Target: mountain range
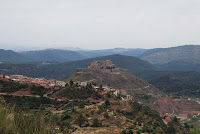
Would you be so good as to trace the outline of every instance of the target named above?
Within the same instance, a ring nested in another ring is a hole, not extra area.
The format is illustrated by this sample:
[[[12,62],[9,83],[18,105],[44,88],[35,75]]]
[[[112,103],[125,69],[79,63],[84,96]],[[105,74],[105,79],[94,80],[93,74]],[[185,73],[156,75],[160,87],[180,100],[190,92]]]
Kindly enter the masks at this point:
[[[50,49],[45,49],[47,50],[31,51],[20,52],[21,55],[30,59],[31,59],[36,62],[65,62],[79,60],[89,58],[77,52],[73,51],[66,50]]]
[[[121,68],[125,68],[142,78],[148,81],[162,77],[167,77],[179,79],[185,82],[199,82],[200,74],[200,66],[199,68],[200,62],[199,56],[200,54],[200,46],[196,45],[187,45],[183,46],[168,48],[146,49],[130,49],[120,48],[101,50],[93,50],[89,51],[83,50],[71,51],[67,50],[51,49],[33,51],[15,52],[11,50],[0,50],[0,60],[1,64],[0,71],[1,74],[21,74],[28,75],[32,77],[41,77],[61,79],[74,72],[76,68],[81,67],[86,67],[94,60],[102,60],[111,59],[115,65]]]
[[[45,65],[29,64],[1,64],[0,69],[0,73],[3,74],[22,74],[27,76],[36,77],[41,77],[50,78],[61,79],[74,72],[76,68],[83,68],[89,66],[92,61],[97,60],[105,60],[109,59],[113,61],[113,63],[117,66],[121,68],[129,69],[130,72],[132,72],[137,75],[139,74],[143,74],[143,72],[157,71],[156,70],[158,69],[151,64],[146,61],[140,59],[135,57],[130,56],[116,55],[112,55],[108,56],[104,56],[95,58],[86,59],[77,61],[73,61],[62,63],[54,63]]]
[[[11,50],[5,50],[1,49],[0,54],[0,62],[7,63],[18,63],[37,62],[64,62],[73,61],[91,58],[104,56],[118,54],[122,55],[138,57],[139,58],[147,61],[153,64],[165,64],[176,61],[185,61],[190,62],[190,61],[194,63],[195,60],[200,60],[200,46],[198,45],[186,45],[184,46],[175,47],[167,48],[145,49],[135,49],[117,48],[113,49],[97,50],[75,50],[73,51],[69,50],[51,49],[41,50],[29,51],[15,52]]]
[[[28,59],[29,58],[25,57],[22,55],[18,53],[11,50],[8,50],[0,49],[0,62],[3,63],[19,63],[28,62],[32,62],[32,60]]]
[[[193,59],[199,60],[200,58],[200,45],[184,45],[186,46],[181,46],[168,48],[164,48],[152,49],[145,52],[141,55],[139,57],[144,60],[148,61],[153,64],[165,64],[174,61],[182,60]]]

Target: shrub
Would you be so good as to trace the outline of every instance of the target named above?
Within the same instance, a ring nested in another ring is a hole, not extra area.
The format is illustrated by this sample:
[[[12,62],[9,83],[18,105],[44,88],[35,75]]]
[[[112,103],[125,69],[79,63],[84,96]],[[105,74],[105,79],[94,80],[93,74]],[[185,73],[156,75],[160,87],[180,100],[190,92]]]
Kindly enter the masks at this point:
[[[90,126],[93,127],[101,127],[102,125],[97,118],[95,118],[92,125]]]
[[[109,116],[107,112],[103,114],[105,115],[104,116],[105,118],[109,118]]]
[[[15,112],[14,107],[12,107],[8,106],[2,98],[0,98],[0,133],[3,134],[13,134],[17,133],[22,134],[31,134],[35,133],[40,134],[52,134],[57,132],[54,129],[55,124],[51,123],[51,121],[47,122],[45,120],[45,116],[39,112],[35,113],[31,112],[31,111],[26,113],[22,111]]]
[[[133,134],[133,131],[131,130],[129,130],[129,134]]]

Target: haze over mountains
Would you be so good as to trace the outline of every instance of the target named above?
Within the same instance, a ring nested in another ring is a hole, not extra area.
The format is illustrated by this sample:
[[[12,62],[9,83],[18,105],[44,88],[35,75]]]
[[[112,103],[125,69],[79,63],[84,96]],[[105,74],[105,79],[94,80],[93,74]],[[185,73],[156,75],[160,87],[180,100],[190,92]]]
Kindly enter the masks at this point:
[[[32,63],[51,62],[60,63],[72,61],[77,61],[79,60],[92,58],[105,56],[117,54],[128,56],[133,56],[149,62],[155,65],[158,69],[162,70],[175,71],[195,71],[200,72],[200,67],[199,69],[200,61],[200,46],[198,45],[185,45],[187,46],[183,46],[168,48],[146,49],[130,49],[120,48],[101,50],[93,50],[89,51],[83,50],[79,50],[73,51],[69,50],[49,49],[43,50],[31,51],[15,52],[11,50],[5,50],[1,49],[0,52],[0,62],[3,63]]]
[[[0,62],[3,63],[22,63],[31,61],[33,61],[25,57],[18,53],[11,50],[8,50],[0,49]]]
[[[73,51],[66,50],[50,49],[45,49],[47,50],[31,51],[21,52],[20,54],[23,56],[33,60],[33,61],[40,62],[66,62],[70,61],[79,60],[87,58],[89,58],[85,56],[80,54],[80,53]]]
[[[198,45],[185,45],[187,46],[182,46],[169,48],[153,49],[148,51],[144,53],[140,56],[141,58],[150,62],[150,63],[157,64],[162,64],[170,62],[179,60],[192,59],[200,59],[200,46]]]
[[[196,82],[200,77],[200,69],[199,67],[200,63],[200,46],[196,45],[185,45],[187,46],[174,47],[170,48],[146,49],[131,49],[119,48],[103,50],[97,50],[87,51],[81,50],[75,51],[52,49],[50,49],[33,51],[15,52],[11,50],[5,50],[1,49],[0,54],[0,62],[2,62],[0,72],[3,74],[23,74],[28,76],[37,77],[56,78],[61,79],[70,74],[74,72],[76,68],[81,67],[86,67],[94,60],[102,60],[111,59],[117,66],[121,68],[125,68],[144,79],[149,81],[154,78],[167,77],[180,79],[184,81],[189,81]],[[41,63],[46,62],[45,65]],[[115,55],[119,53],[121,55]],[[15,65],[9,65],[13,63]],[[36,65],[30,65],[34,63]]]
[[[1,62],[6,63],[18,63],[37,62],[64,62],[80,60],[90,58],[105,56],[109,55],[118,54],[130,56],[134,56],[136,57],[140,55],[144,52],[148,50],[144,49],[132,49],[118,48],[114,48],[116,49],[98,50],[89,51],[81,50],[73,51],[69,50],[51,49],[40,50],[30,51],[15,52],[11,50],[1,50],[4,55],[6,54],[8,56],[4,56],[4,59],[0,60]],[[2,57],[1,55],[0,59]]]
[[[113,49],[97,50],[93,50],[89,51],[85,50],[77,50],[71,51],[73,50],[55,49],[36,50],[34,51],[25,51],[19,52],[9,51],[1,49],[2,54],[4,50],[4,54],[8,53],[9,54],[12,52],[14,54],[18,53],[18,55],[15,55],[16,58],[22,56],[29,58],[30,62],[32,60],[38,62],[48,61],[51,62],[64,62],[78,60],[89,58],[104,56],[109,55],[118,54],[130,56],[138,57],[144,60],[148,61],[153,64],[163,64],[174,61],[181,60],[194,59],[199,60],[200,50],[200,46],[198,45],[187,45],[183,46],[167,48],[145,49],[135,49],[117,48]],[[18,60],[16,61],[21,62],[23,61]],[[6,60],[5,60],[1,62],[6,62]]]
[[[200,46],[181,46],[179,47],[151,49],[150,50],[144,49],[131,49],[119,48],[104,50],[99,50],[87,51],[81,50],[73,51],[67,50],[51,49],[32,51],[16,52],[9,50],[0,50],[0,59],[2,63],[0,65],[0,74],[5,75],[9,75],[18,74],[35,78],[41,78],[61,80],[70,82],[70,86],[65,85],[66,87],[60,90],[55,90],[55,93],[51,96],[63,99],[75,95],[71,92],[75,90],[76,98],[79,99],[81,98],[78,96],[89,97],[92,96],[86,92],[87,88],[80,92],[80,87],[76,89],[72,87],[71,81],[79,83],[83,82],[88,83],[86,87],[94,85],[101,87],[102,85],[107,87],[116,89],[131,95],[133,99],[141,102],[146,105],[148,105],[153,109],[162,113],[168,112],[169,113],[174,114],[174,110],[177,115],[185,112],[195,111],[199,112],[200,108],[197,100],[190,101],[184,98],[199,98],[200,92],[200,67],[199,69],[200,61]],[[178,101],[174,98],[182,98]],[[93,97],[94,94],[91,92]]]

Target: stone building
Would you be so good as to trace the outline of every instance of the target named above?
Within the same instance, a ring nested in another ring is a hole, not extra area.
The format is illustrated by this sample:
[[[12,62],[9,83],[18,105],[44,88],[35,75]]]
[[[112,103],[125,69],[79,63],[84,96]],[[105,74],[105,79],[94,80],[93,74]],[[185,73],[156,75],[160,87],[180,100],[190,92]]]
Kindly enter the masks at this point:
[[[112,62],[111,60],[104,60],[102,61],[93,61],[91,64],[91,65],[86,68],[78,68],[77,67],[76,72],[92,72],[90,71],[97,73],[102,71],[107,72],[116,72],[120,71],[127,72],[129,71],[127,69],[123,69],[117,68],[116,67]]]

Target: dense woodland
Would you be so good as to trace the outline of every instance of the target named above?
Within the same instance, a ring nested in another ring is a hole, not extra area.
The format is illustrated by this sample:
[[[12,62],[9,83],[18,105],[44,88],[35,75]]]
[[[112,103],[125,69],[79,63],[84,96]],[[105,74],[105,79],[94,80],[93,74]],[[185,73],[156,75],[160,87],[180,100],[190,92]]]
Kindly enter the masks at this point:
[[[172,79],[168,77],[160,77],[162,78],[155,79],[149,82],[159,89],[167,94],[175,96],[192,97],[199,97],[200,95],[200,83],[190,83],[184,82],[180,80],[174,79]]]

